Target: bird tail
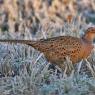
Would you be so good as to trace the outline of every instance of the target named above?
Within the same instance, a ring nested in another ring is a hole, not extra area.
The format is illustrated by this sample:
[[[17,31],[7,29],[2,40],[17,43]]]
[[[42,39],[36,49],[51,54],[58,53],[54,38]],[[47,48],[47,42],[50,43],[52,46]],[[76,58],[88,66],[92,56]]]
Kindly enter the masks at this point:
[[[11,43],[18,44],[16,43],[25,44],[31,46],[33,46],[37,43],[35,41],[27,40],[7,40],[3,39],[5,40],[1,39],[0,38],[0,42],[7,43],[13,44]]]
[[[7,40],[3,39],[5,40],[1,39],[0,38],[0,42],[7,43],[13,44],[11,43],[15,44],[20,43],[21,44],[25,44],[31,46],[37,50],[42,51],[43,51],[43,47],[42,49],[43,43],[39,42],[41,41],[37,41],[25,40]]]

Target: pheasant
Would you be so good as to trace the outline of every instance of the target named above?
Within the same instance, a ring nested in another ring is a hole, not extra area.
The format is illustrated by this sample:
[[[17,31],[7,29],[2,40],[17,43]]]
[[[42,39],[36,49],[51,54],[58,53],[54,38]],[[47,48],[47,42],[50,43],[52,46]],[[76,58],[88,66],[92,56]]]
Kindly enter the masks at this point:
[[[89,56],[91,52],[94,47],[93,45],[93,41],[95,37],[95,27],[91,27],[87,29],[85,34],[80,38],[78,38],[70,36],[62,36],[46,39],[42,39],[38,41],[24,40],[2,40],[1,38],[0,42],[16,43],[26,44],[27,45],[31,46],[37,50],[43,53],[49,62],[54,64],[58,66],[62,69],[63,69],[63,62],[65,61],[67,56],[69,57],[73,64],[80,62],[83,59],[89,58],[87,57]]]

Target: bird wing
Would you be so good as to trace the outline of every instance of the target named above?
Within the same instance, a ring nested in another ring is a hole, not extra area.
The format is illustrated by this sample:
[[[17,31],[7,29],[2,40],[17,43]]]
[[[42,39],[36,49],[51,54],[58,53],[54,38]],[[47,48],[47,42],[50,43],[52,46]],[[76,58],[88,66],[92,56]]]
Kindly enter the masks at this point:
[[[39,48],[40,46],[39,51],[45,52],[43,53],[46,55],[47,59],[51,60],[49,61],[53,60],[51,61],[54,62],[58,61],[59,63],[59,61],[63,62],[67,55],[68,56],[70,57],[72,61],[75,60],[79,60],[79,55],[81,48],[81,42],[79,38],[77,38],[69,36],[61,36],[63,37],[58,37],[52,38],[45,40],[41,40],[40,43],[41,47],[40,45]]]

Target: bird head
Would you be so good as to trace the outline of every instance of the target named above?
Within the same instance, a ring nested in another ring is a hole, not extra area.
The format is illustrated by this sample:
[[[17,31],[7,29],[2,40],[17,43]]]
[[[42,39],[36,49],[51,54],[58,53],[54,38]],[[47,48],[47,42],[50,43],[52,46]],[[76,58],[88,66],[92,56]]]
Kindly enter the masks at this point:
[[[91,27],[87,29],[85,35],[84,34],[83,38],[90,42],[95,42],[95,27]]]

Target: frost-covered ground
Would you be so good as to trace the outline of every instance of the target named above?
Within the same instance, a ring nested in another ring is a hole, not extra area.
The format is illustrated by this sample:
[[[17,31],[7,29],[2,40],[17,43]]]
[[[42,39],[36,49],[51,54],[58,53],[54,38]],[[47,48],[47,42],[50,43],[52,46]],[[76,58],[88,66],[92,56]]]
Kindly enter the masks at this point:
[[[57,71],[58,70],[48,69],[50,63],[48,63],[43,54],[31,47],[26,45],[20,44],[16,44],[0,43],[0,95],[95,95],[95,79],[94,74],[95,67],[94,69],[95,56],[94,51],[89,59],[91,64],[93,63],[93,68],[90,68],[91,65],[88,64],[86,68],[88,68],[90,76],[85,73],[87,72],[82,73],[80,73],[80,71],[82,72],[82,68],[78,67],[79,65],[76,67],[81,69],[77,73],[77,70],[73,69],[70,75],[71,76],[66,76],[66,73],[63,72],[58,74]],[[43,31],[43,28],[39,28],[39,30],[35,36],[34,38],[28,34],[28,31],[25,35],[25,38],[23,39],[28,39],[30,36],[30,39],[36,39],[44,38],[44,39],[55,36],[65,35],[69,35],[78,37],[82,36],[84,30],[88,27],[86,24],[82,24],[82,26],[80,29],[80,25],[77,21],[74,25],[73,21],[71,24],[66,23],[64,26],[60,27],[59,26],[57,27],[53,24],[49,26],[48,31],[48,32]],[[8,40],[11,36],[11,40],[13,38],[15,38],[15,34],[9,34],[4,33],[6,34],[1,34],[1,39],[8,38]],[[20,37],[21,36],[18,36],[18,40]],[[86,65],[86,62],[83,63]],[[69,62],[69,60],[66,61]],[[74,30],[75,32],[72,31]]]

